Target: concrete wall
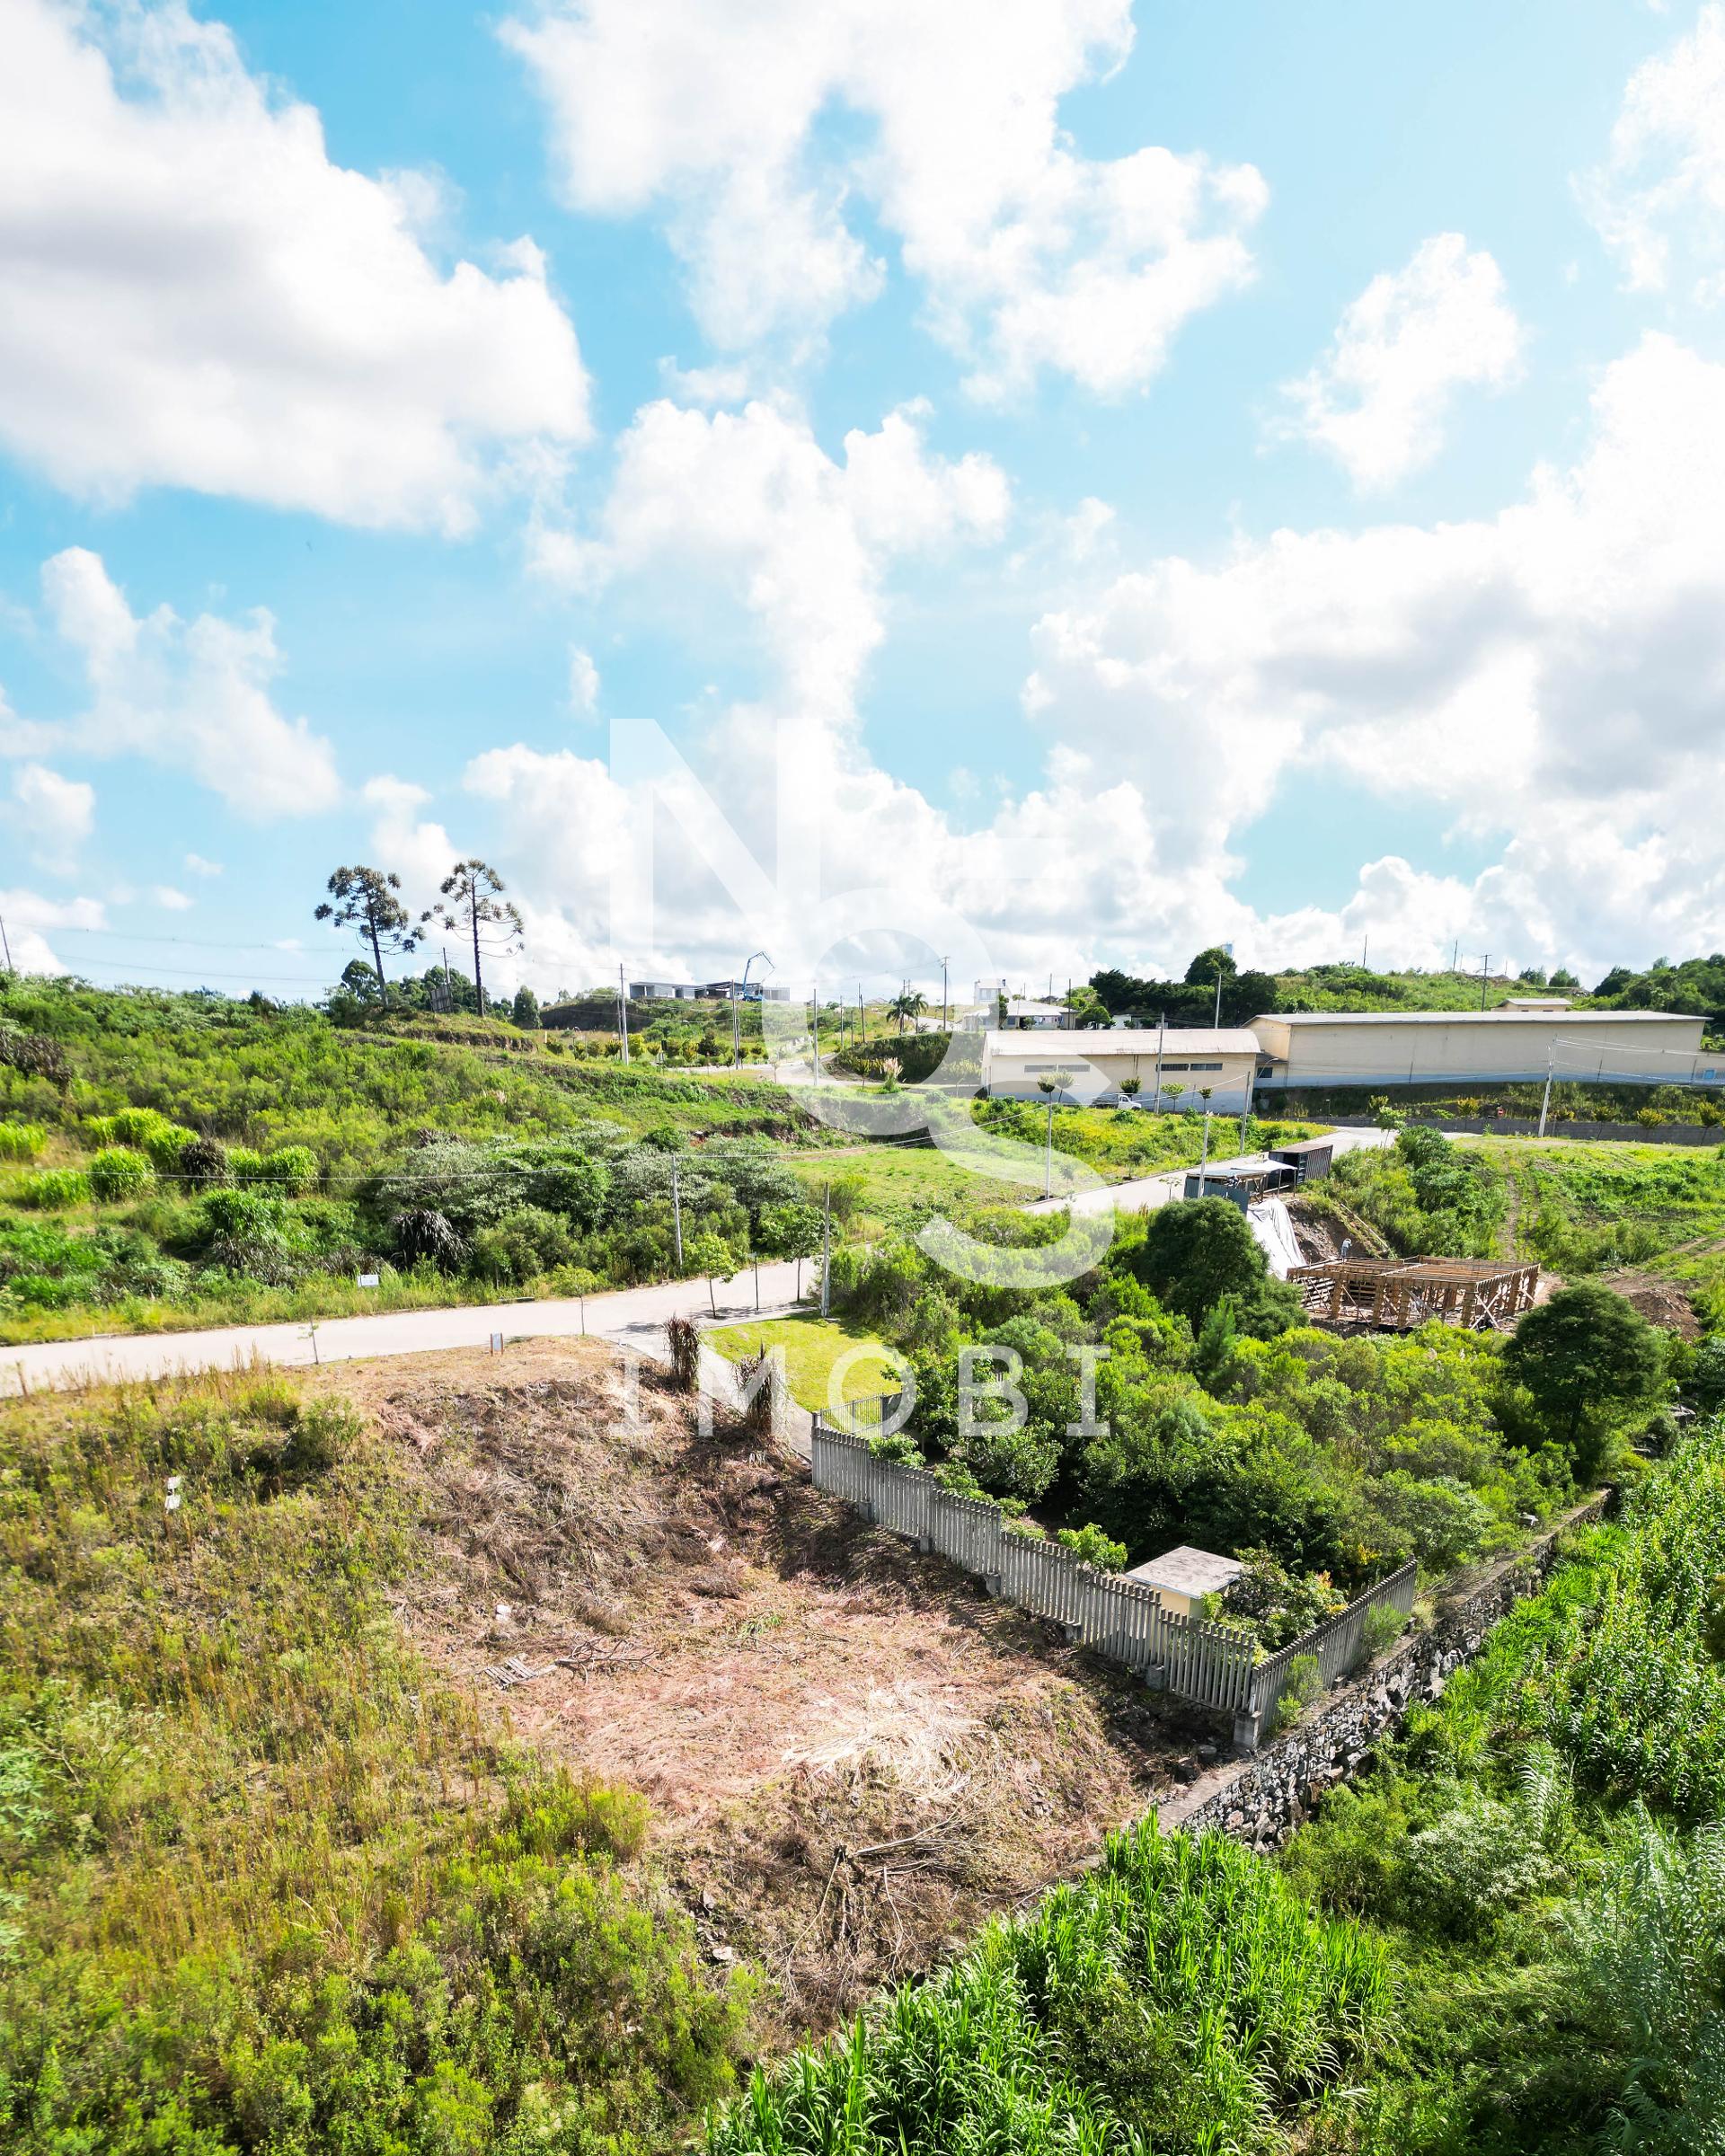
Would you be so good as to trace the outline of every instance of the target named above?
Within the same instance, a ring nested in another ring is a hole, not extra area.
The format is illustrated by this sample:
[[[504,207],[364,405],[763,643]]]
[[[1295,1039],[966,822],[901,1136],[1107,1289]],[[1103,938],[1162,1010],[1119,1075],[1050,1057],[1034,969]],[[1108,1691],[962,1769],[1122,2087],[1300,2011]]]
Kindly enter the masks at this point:
[[[1430,1630],[1408,1636],[1358,1681],[1331,1693],[1301,1721],[1269,1740],[1253,1758],[1242,1764],[1221,1767],[1202,1777],[1188,1795],[1157,1807],[1163,1826],[1219,1830],[1265,1854],[1278,1849],[1307,1818],[1325,1791],[1355,1774],[1379,1740],[1397,1726],[1411,1705],[1440,1697],[1452,1674],[1477,1654],[1491,1630],[1517,1602],[1538,1591],[1559,1558],[1563,1533],[1602,1516],[1609,1497],[1604,1494],[1571,1514],[1526,1555],[1443,1613]]]
[[[1425,1083],[1544,1082],[1554,1049],[1558,1077],[1580,1082],[1686,1082],[1712,1068],[1715,1081],[1725,1081],[1725,1056],[1697,1070],[1691,1060],[1700,1054],[1703,1020],[1679,1014],[1447,1013],[1442,1021],[1393,1016],[1327,1019],[1317,1024],[1270,1014],[1253,1021],[1253,1030],[1278,1068],[1260,1084],[1269,1091],[1308,1086],[1385,1086]]]

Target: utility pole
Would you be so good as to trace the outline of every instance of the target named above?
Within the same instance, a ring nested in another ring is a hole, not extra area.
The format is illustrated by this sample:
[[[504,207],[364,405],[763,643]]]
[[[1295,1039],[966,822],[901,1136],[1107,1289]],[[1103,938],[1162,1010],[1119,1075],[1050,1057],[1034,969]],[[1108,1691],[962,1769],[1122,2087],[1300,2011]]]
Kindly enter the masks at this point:
[[[1545,1135],[1554,1074],[1554,1040],[1548,1042],[1548,1068],[1543,1099],[1538,1127],[1538,1136],[1543,1139]]]
[[[1214,1026],[1217,1030],[1220,1027],[1221,1003],[1224,981],[1224,974],[1218,968],[1215,1003]]]
[[[4,947],[5,969],[9,976],[13,970],[9,943],[3,915],[0,915],[0,947]]]
[[[684,1260],[684,1250],[680,1206],[679,1171],[677,1161],[673,1158],[671,1171],[671,1186],[673,1203],[675,1246],[676,1260],[680,1272]]]
[[[820,1314],[824,1319],[830,1314],[830,1291],[829,1285],[830,1265],[831,1185],[829,1180],[826,1187],[823,1222],[821,1289],[820,1299]]]
[[[1160,1114],[1163,1051],[1165,1038],[1165,1012],[1159,1013],[1159,1020],[1154,1078],[1154,1112]]]
[[[1049,1197],[1051,1194],[1052,1123],[1055,1103],[1055,1097],[1051,1092],[1048,1099],[1045,1145],[1045,1180],[1044,1198]]]
[[[948,970],[949,960],[947,955],[942,958],[942,1029],[950,1029],[949,1007]]]
[[[819,1036],[818,1032],[819,1016],[818,985],[817,976],[811,984],[812,1062],[815,1082],[818,1085],[821,1076]]]
[[[858,994],[859,1021],[859,1045],[866,1042],[866,1012],[862,985],[859,981]]]
[[[1455,941],[1453,949],[1451,974],[1459,972],[1459,936]]]
[[[1490,953],[1482,957],[1482,982],[1480,998],[1480,1008],[1482,1012],[1485,1009],[1489,978]]]
[[[1369,945],[1369,937],[1367,933],[1363,936],[1362,946],[1361,968],[1362,971],[1367,970],[1367,962]]]
[[[630,1048],[627,1019],[627,1002],[624,964],[620,960],[618,968],[619,977],[619,1009],[621,1047],[621,1060],[625,1066],[630,1061]]]

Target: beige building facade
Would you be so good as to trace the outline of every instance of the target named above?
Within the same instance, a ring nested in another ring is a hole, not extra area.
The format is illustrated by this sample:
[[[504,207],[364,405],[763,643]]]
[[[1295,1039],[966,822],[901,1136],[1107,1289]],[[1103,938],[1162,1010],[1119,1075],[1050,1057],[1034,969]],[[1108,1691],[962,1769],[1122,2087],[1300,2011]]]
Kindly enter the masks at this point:
[[[1246,1104],[1261,1058],[1258,1036],[1249,1029],[1112,1029],[991,1031],[985,1038],[982,1081],[993,1096],[1041,1099],[1043,1080],[1050,1081],[1060,1099],[1087,1104],[1121,1100],[1121,1081],[1137,1079],[1137,1100],[1146,1109],[1154,1107],[1159,1087],[1162,1108],[1237,1114]],[[1208,1104],[1199,1094],[1204,1086],[1212,1089]]]
[[[1270,1092],[1302,1088],[1544,1081],[1549,1072],[1560,1079],[1593,1082],[1725,1083],[1725,1056],[1702,1054],[1703,1018],[1688,1014],[1506,1008],[1482,1012],[1269,1014],[1254,1019],[1252,1029],[1262,1049],[1256,1079],[1260,1090]]]

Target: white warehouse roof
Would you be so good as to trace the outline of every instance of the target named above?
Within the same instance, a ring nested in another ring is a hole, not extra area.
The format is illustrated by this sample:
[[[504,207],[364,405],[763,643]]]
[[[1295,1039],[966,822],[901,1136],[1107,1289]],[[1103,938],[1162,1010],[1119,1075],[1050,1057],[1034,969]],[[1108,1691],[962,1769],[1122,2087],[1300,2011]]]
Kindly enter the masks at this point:
[[[1703,1023],[1701,1014],[1647,1011],[1499,1008],[1485,1011],[1266,1013],[1253,1020],[1253,1025],[1306,1027],[1405,1025],[1446,1026],[1529,1024],[1545,1026],[1560,1021],[1564,1026],[1647,1022],[1667,1025],[1683,1022]]]

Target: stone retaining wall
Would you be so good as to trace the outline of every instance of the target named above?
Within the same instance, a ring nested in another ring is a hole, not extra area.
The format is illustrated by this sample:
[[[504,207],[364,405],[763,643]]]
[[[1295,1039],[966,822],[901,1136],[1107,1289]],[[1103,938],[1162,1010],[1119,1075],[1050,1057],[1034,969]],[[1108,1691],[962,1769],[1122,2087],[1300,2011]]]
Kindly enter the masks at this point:
[[[1609,1499],[1606,1492],[1570,1514],[1527,1554],[1441,1613],[1430,1630],[1413,1634],[1395,1647],[1355,1683],[1330,1696],[1321,1709],[1274,1738],[1252,1760],[1211,1772],[1184,1798],[1157,1807],[1163,1826],[1220,1830],[1264,1854],[1280,1848],[1327,1789],[1354,1775],[1383,1735],[1399,1724],[1411,1703],[1438,1699],[1454,1672],[1476,1656],[1491,1629],[1518,1602],[1539,1589],[1557,1561],[1561,1537],[1570,1529],[1599,1519]]]

